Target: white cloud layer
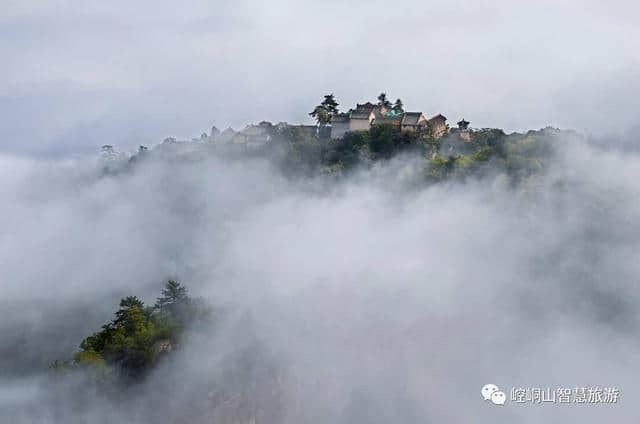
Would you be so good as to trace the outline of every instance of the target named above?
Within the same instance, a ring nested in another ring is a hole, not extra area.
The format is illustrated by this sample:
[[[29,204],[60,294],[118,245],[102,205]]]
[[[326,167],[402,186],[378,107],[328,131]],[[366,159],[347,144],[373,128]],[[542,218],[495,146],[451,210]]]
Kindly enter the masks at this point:
[[[229,378],[223,356],[247,344],[256,333],[268,357],[285,370],[279,386],[281,404],[267,404],[280,414],[277,422],[523,422],[628,422],[635,414],[638,339],[638,243],[640,158],[634,153],[607,151],[567,141],[550,173],[515,191],[499,180],[409,189],[390,179],[389,167],[399,169],[407,163],[398,161],[329,187],[320,181],[287,181],[263,161],[231,162],[211,157],[201,161],[144,162],[131,174],[99,178],[92,163],[85,161],[61,162],[2,159],[3,222],[0,226],[0,256],[4,277],[0,353],[0,422],[30,422],[202,422],[212,388],[237,384]],[[115,406],[90,391],[77,399],[66,385],[51,387],[41,380],[41,372],[52,359],[69,357],[83,337],[110,318],[118,298],[135,293],[151,304],[168,276],[178,276],[194,294],[204,296],[231,313],[205,343],[186,347],[167,368],[161,367],[144,386]],[[618,405],[490,408],[481,400],[480,387],[490,382],[501,386],[617,386],[624,396]]]

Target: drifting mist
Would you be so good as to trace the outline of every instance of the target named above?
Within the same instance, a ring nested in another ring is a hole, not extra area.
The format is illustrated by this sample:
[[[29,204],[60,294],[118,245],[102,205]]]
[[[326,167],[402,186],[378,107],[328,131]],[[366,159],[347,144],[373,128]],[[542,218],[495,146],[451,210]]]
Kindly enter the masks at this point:
[[[3,219],[0,225],[0,262],[4,276],[0,352],[0,421],[16,423],[46,422],[222,422],[218,393],[246,393],[245,410],[235,422],[313,423],[468,422],[627,422],[637,415],[638,329],[640,221],[640,158],[636,153],[597,148],[575,139],[560,142],[550,170],[514,188],[502,176],[417,187],[411,158],[396,158],[341,180],[286,177],[270,163],[261,159],[225,160],[213,154],[193,160],[153,158],[125,173],[105,176],[92,159],[55,162],[0,158]],[[46,372],[49,362],[72,355],[81,339],[110,319],[119,298],[135,294],[151,304],[166,278],[176,278],[223,313],[206,338],[185,346],[138,385],[120,397],[83,388],[84,381],[52,381]],[[618,405],[489,407],[480,398],[480,388],[488,382],[504,387],[617,386],[624,393]]]

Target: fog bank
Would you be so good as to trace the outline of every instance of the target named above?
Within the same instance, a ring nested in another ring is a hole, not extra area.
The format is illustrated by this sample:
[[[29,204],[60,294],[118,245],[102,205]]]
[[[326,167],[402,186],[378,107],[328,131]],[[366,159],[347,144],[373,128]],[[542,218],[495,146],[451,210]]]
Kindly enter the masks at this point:
[[[0,419],[9,422],[225,422],[222,394],[243,393],[249,401],[234,422],[256,421],[279,423],[489,422],[627,422],[638,413],[633,401],[640,393],[634,376],[638,371],[638,303],[640,195],[640,156],[636,153],[601,149],[573,139],[561,144],[550,171],[514,188],[503,177],[416,187],[414,163],[401,157],[342,180],[286,178],[270,163],[257,159],[231,160],[209,155],[196,161],[153,159],[139,164],[130,172],[105,177],[91,158],[55,162],[0,158],[3,221],[0,225],[0,263],[6,279],[0,306],[4,319],[0,324]],[[115,398],[91,389],[77,394],[84,381],[52,382],[45,374],[50,361],[71,357],[81,339],[110,319],[120,297],[136,294],[151,305],[165,279],[178,278],[194,295],[203,296],[225,314],[205,338],[184,346],[140,385]],[[480,397],[480,387],[491,382],[508,391],[512,387],[563,387],[616,386],[623,394],[617,405],[489,405]]]

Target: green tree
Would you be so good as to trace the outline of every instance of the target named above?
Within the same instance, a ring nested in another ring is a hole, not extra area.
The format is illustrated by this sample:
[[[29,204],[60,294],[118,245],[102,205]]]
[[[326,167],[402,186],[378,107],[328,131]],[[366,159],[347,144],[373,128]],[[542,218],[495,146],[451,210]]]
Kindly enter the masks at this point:
[[[157,338],[157,332],[154,323],[141,305],[133,303],[123,309],[121,301],[119,320],[114,326],[110,341],[105,347],[104,357],[117,364],[126,375],[133,376],[141,374],[150,367],[154,358],[153,345]]]
[[[78,352],[74,355],[74,363],[78,365],[89,365],[94,366],[100,368],[106,368],[106,363],[101,354],[93,350],[86,350]]]
[[[380,93],[378,97],[377,96],[379,106],[383,106],[387,108],[391,108],[392,106],[391,102],[387,99],[387,97],[386,93],[382,92],[383,93]]]
[[[335,99],[334,94],[324,95],[324,99],[321,104],[330,114],[334,114],[339,112],[338,107],[339,105]]]
[[[130,308],[138,308],[142,310],[144,307],[144,303],[140,299],[135,296],[129,296],[122,299],[119,304],[120,308],[115,314],[116,317],[114,321],[114,325],[120,323],[126,316]]]
[[[392,124],[388,124],[373,125],[369,131],[370,140],[369,138],[369,147],[371,152],[375,154],[379,158],[387,158],[391,156],[394,150],[394,136],[398,131]]]
[[[164,289],[161,291],[162,296],[158,298],[156,302],[155,307],[161,309],[166,306],[174,304],[185,301],[189,296],[186,288],[182,286],[179,282],[173,280],[169,280],[166,284]]]
[[[315,118],[319,126],[320,125],[325,125],[329,123],[333,115],[339,113],[338,107],[340,105],[336,102],[334,94],[329,94],[324,96],[324,100],[317,106],[314,109],[309,115]]]
[[[197,318],[200,312],[197,303],[188,294],[187,289],[178,282],[173,280],[169,280],[162,291],[162,296],[157,299],[154,309],[158,312],[157,317],[157,324],[163,333],[168,333],[172,339],[177,339],[184,328]]]
[[[327,147],[325,158],[325,164],[336,169],[348,170],[358,164],[367,151],[367,145],[369,141],[369,131],[355,131],[353,132],[347,132],[342,139],[332,140]]]
[[[392,112],[397,115],[404,113],[404,109],[402,101],[398,98],[395,102],[392,108]]]
[[[83,351],[88,351],[103,352],[108,344],[110,343],[114,331],[114,327],[112,322],[102,326],[102,330],[93,334],[82,341],[79,348]]]
[[[311,116],[315,118],[318,125],[324,125],[328,124],[331,120],[332,115],[322,106],[320,105],[314,109],[314,111],[309,114]]]
[[[189,296],[186,288],[176,281],[170,280],[166,284],[154,307],[146,307],[137,296],[129,296],[121,299],[113,320],[102,326],[101,330],[87,337],[81,342],[79,351],[74,356],[72,361],[54,363],[51,368],[56,371],[64,369],[68,365],[78,368],[89,367],[103,370],[105,375],[114,369],[119,370],[121,375],[135,377],[144,374],[155,363],[158,353],[158,342],[165,341],[172,343],[179,341],[185,328],[194,324],[202,324],[202,329],[211,329],[208,325],[213,317],[213,311],[205,305],[203,299],[193,299]]]

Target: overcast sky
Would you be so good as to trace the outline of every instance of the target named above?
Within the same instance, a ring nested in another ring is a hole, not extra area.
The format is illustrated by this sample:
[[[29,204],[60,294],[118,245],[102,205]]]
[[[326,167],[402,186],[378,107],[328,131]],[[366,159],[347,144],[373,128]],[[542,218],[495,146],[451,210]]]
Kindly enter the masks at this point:
[[[96,151],[105,142],[128,149],[140,144],[155,144],[167,136],[190,139],[213,126],[238,128],[258,120],[310,122],[307,114],[325,93],[333,92],[346,110],[357,101],[373,100],[382,89],[394,99],[401,96],[407,108],[431,115],[441,112],[454,122],[464,117],[475,126],[522,130],[552,125],[596,134],[625,132],[638,125],[640,110],[640,28],[637,24],[640,6],[636,1],[543,0],[531,1],[367,1],[236,0],[232,1],[58,1],[2,0],[0,10],[0,52],[5,60],[0,70],[0,151],[28,155],[66,155]]]

